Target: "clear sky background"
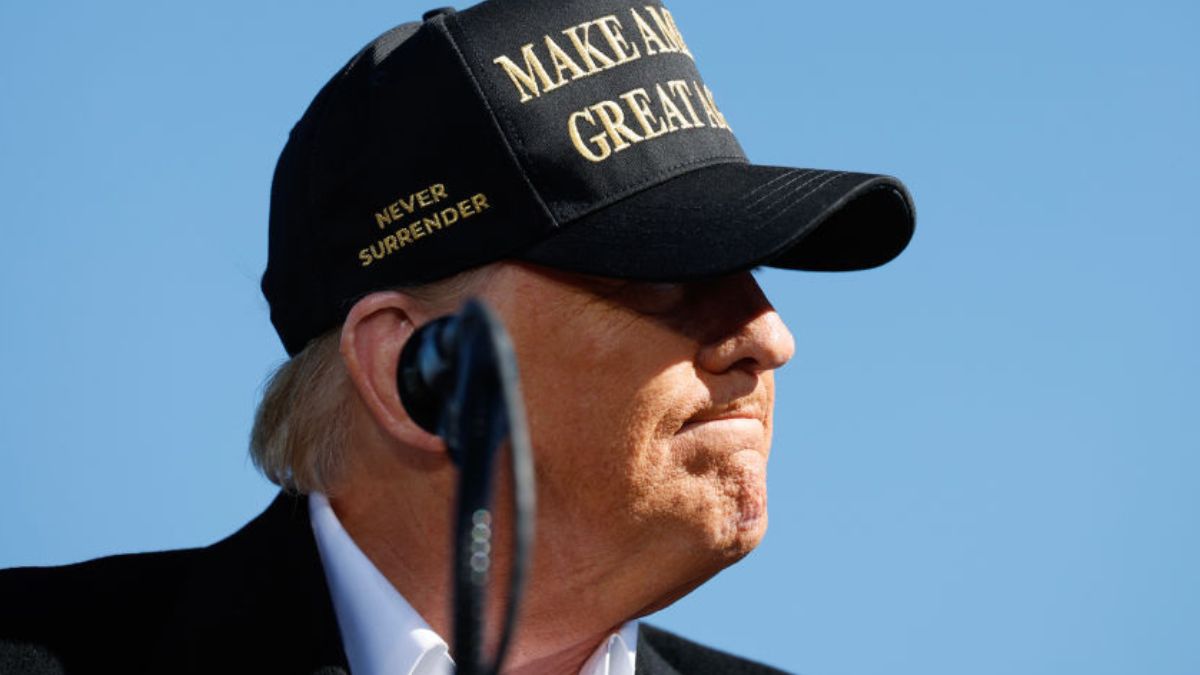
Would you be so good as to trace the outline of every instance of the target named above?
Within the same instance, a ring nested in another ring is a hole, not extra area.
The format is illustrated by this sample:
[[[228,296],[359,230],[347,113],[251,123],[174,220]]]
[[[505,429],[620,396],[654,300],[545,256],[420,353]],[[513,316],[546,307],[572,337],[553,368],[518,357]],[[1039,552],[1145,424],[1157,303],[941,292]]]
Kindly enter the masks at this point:
[[[897,263],[853,276],[766,272],[762,281],[798,339],[798,357],[779,375],[778,426],[770,476],[771,528],[760,550],[653,620],[686,635],[804,674],[1200,674],[1200,270],[1200,163],[1200,4],[1185,2],[761,2],[677,2],[671,6],[719,103],[753,161],[762,163],[886,172],[906,180],[919,206],[917,238]],[[287,132],[326,79],[374,35],[429,8],[412,2],[48,2],[0,5],[0,566],[64,563],[119,552],[205,544],[225,536],[260,511],[275,493],[247,461],[246,439],[263,377],[284,358],[256,285],[265,263],[269,181]]]

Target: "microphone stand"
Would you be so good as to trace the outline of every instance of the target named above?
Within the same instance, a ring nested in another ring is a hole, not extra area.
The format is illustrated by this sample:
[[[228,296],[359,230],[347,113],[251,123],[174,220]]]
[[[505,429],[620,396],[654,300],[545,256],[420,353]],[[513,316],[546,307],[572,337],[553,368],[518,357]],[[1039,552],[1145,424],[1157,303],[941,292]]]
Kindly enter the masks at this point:
[[[511,640],[519,600],[524,588],[532,542],[535,501],[533,463],[512,343],[498,318],[482,303],[472,298],[461,311],[455,331],[456,382],[442,419],[445,442],[461,471],[455,525],[454,606],[454,649],[457,673],[465,675],[492,675],[498,673]],[[481,658],[487,585],[491,570],[492,535],[495,523],[492,514],[494,456],[506,437],[509,441],[513,484],[513,507],[512,564],[503,627],[494,661],[485,664]]]

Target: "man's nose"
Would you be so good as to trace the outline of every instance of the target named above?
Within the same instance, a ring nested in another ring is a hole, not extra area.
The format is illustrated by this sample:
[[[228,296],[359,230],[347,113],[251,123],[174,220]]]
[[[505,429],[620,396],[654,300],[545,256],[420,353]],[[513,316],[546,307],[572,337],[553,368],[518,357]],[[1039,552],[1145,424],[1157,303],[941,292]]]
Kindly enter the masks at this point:
[[[714,373],[722,373],[732,369],[741,369],[751,372],[769,371],[781,367],[793,356],[795,348],[794,338],[751,274],[745,273],[721,281],[721,289],[714,294],[712,311],[721,318],[713,324],[714,331],[701,347],[697,360],[700,367]]]

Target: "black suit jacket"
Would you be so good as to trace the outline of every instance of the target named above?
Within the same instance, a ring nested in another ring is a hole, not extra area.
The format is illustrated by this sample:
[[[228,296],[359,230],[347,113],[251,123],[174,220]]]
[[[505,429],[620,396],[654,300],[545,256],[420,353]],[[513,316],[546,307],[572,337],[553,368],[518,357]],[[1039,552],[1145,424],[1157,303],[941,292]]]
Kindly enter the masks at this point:
[[[280,493],[266,511],[232,536],[206,548],[115,556],[62,567],[0,570],[0,673],[256,673],[321,674],[347,673],[349,669],[311,528],[306,499]],[[637,673],[648,675],[666,675],[698,673],[765,674],[783,672],[716,651],[643,624],[638,638]]]

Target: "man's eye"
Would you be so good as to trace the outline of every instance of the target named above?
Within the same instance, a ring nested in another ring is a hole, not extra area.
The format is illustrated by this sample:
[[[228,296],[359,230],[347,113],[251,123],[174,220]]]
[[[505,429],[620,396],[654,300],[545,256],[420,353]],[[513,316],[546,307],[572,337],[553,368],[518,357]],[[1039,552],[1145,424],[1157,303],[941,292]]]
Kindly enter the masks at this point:
[[[686,299],[686,286],[681,283],[659,283],[643,282],[629,285],[622,294],[622,301],[630,308],[641,313],[653,315],[659,315],[669,313],[680,307]]]

